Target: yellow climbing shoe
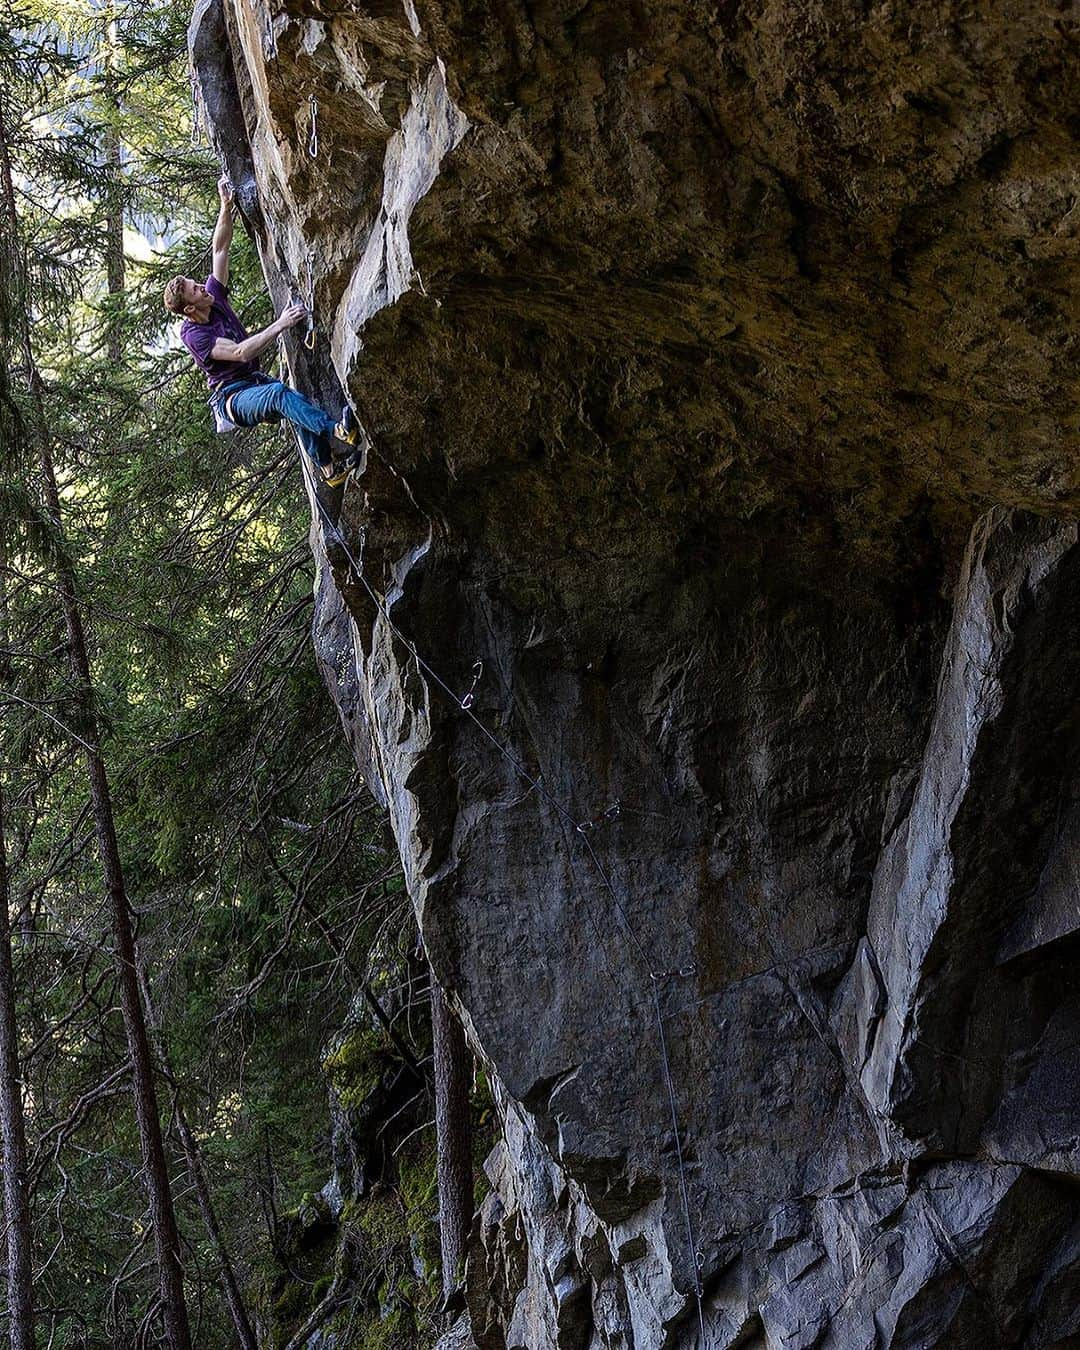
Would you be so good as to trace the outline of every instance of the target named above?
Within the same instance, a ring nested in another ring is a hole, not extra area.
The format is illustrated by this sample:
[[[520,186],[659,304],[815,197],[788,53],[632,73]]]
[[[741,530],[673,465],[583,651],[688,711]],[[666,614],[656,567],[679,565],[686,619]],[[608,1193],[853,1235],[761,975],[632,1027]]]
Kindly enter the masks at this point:
[[[340,420],[335,426],[334,435],[340,441],[349,446],[357,446],[359,439],[359,427],[350,404],[345,404],[342,409]]]
[[[323,483],[330,487],[337,487],[343,484],[349,477],[353,471],[354,466],[349,463],[341,464],[337,462],[320,466],[320,475]]]

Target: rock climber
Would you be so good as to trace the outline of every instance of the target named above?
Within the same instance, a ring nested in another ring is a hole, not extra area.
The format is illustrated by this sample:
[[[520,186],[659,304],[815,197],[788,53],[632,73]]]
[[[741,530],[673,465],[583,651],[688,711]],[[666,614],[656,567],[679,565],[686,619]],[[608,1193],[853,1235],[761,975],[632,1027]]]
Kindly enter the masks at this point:
[[[308,312],[304,304],[292,304],[266,328],[249,336],[228,300],[229,252],[233,234],[232,210],[233,192],[225,176],[218,182],[220,208],[212,243],[212,273],[203,285],[185,276],[176,276],[165,286],[164,301],[167,310],[185,318],[180,335],[200,370],[206,375],[211,392],[210,403],[219,432],[285,419],[295,427],[303,447],[328,485],[336,486],[345,480],[354,463],[359,430],[348,404],[337,422],[309,399],[259,370],[258,357],[275,341],[279,334],[304,320]]]

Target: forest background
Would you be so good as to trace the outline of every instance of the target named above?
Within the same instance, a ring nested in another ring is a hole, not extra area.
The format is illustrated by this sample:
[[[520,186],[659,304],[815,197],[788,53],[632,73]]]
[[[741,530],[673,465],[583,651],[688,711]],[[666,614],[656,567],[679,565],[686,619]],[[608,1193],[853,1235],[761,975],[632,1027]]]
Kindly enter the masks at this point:
[[[149,1112],[161,1124],[191,1344],[301,1345],[315,1325],[338,1330],[343,1345],[429,1345],[441,1296],[425,965],[384,822],[354,767],[311,651],[312,586],[309,517],[292,435],[280,428],[214,436],[203,385],[160,302],[166,279],[207,274],[218,165],[193,128],[183,0],[130,5],[75,2],[5,7],[0,33],[0,162],[7,180],[0,266],[0,666],[3,881],[0,984],[10,1011],[4,1112],[23,1115],[26,1164],[5,1148],[6,1233],[24,1232],[33,1306],[29,1340],[14,1285],[4,1312],[12,1346],[113,1347],[184,1343],[171,1318],[145,1150],[133,1103],[131,1040],[108,885],[103,884],[98,806],[87,775],[96,754],[107,773],[157,1097]],[[233,302],[252,331],[270,319],[254,249],[239,228],[233,252]],[[70,616],[76,609],[85,629],[89,678],[80,678]],[[18,1244],[9,1244],[9,1276],[18,1275]]]

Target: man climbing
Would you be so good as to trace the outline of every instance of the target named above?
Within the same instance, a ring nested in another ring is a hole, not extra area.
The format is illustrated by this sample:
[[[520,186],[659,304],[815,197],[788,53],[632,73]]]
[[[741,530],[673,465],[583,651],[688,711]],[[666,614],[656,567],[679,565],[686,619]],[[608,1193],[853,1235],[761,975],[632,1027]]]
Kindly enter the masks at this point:
[[[300,393],[260,371],[257,357],[275,342],[279,334],[301,322],[309,312],[303,304],[291,304],[270,326],[249,336],[228,301],[229,251],[233,233],[232,213],[233,193],[226,177],[217,183],[221,204],[212,242],[213,269],[205,284],[177,275],[165,287],[164,302],[168,311],[185,317],[180,336],[208,381],[211,392],[210,404],[219,430],[287,419],[296,429],[304,449],[313,460],[325,482],[336,487],[349,475],[358,440],[358,428],[347,404],[338,422]]]

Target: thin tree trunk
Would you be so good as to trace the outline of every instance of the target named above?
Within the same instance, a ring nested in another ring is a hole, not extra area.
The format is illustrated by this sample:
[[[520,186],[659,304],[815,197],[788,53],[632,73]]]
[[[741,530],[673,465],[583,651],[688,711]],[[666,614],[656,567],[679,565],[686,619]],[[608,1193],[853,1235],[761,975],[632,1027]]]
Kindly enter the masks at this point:
[[[230,1255],[219,1223],[205,1175],[198,1144],[189,1126],[181,1103],[176,1099],[174,1103],[177,1127],[204,1224],[218,1254],[225,1294],[239,1345],[245,1350],[258,1350],[256,1338],[250,1323]],[[143,1002],[146,1009],[155,1051],[161,1063],[166,1064],[166,1056],[145,972],[140,968],[139,976]]]
[[[192,1134],[182,1107],[178,1103],[176,1110],[177,1126],[205,1227],[218,1253],[225,1293],[238,1343],[245,1350],[257,1350],[257,1343],[247,1312],[227,1247],[213,1205],[195,1138]]]
[[[116,834],[106,769],[100,750],[87,646],[76,592],[74,570],[64,547],[60,501],[53,464],[40,377],[33,358],[28,319],[24,313],[22,342],[36,415],[41,472],[47,510],[53,522],[58,542],[54,566],[69,640],[69,654],[75,681],[80,736],[85,747],[88,778],[106,889],[110,903],[123,1018],[132,1062],[136,1113],[158,1270],[164,1327],[169,1350],[190,1350],[191,1340],[185,1300],[179,1240],[160,1125],[152,1059],[138,985],[135,942]],[[0,106],[0,178],[11,237],[17,238],[18,222],[3,110]]]
[[[7,1275],[11,1350],[34,1350],[34,1322],[26,1143],[21,1079],[18,1052],[14,977],[10,922],[10,903],[3,808],[3,789],[0,785],[0,1130],[2,1134],[4,1213],[7,1241]]]
[[[461,1282],[468,1236],[473,1212],[473,1190],[469,1091],[470,1057],[462,1030],[432,972],[431,981],[431,1014],[433,1039],[439,1216],[444,1301],[449,1299]]]
[[[106,767],[99,748],[99,730],[93,704],[92,687],[86,639],[76,593],[73,570],[63,550],[61,508],[48,440],[42,435],[40,461],[47,508],[61,541],[56,564],[57,579],[68,635],[80,725],[79,733],[88,747],[85,754],[94,816],[107,894],[110,901],[123,1017],[133,1068],[136,1112],[158,1269],[165,1328],[171,1350],[190,1350],[191,1341],[184,1295],[180,1245],[159,1118],[153,1063],[138,986],[136,947],[117,840]],[[27,341],[27,362],[33,361]]]
[[[34,1350],[34,1313],[28,1171],[23,1096],[18,1048],[9,882],[2,782],[0,786],[0,1123],[7,1258],[7,1291],[11,1350]],[[3,324],[2,338],[20,322],[8,307],[12,301],[11,285],[16,271],[15,231],[0,242],[0,287],[6,292],[0,300],[0,320]],[[7,598],[4,580],[0,577],[0,637],[7,640]],[[5,157],[3,92],[0,88],[0,139]],[[4,187],[4,201],[12,200],[9,168]],[[0,551],[0,561],[7,561],[6,540]]]
[[[94,815],[107,892],[111,903],[116,958],[118,966],[122,1011],[133,1068],[136,1112],[155,1247],[166,1332],[171,1350],[189,1350],[191,1343],[184,1293],[179,1239],[160,1124],[152,1058],[138,989],[136,947],[120,858],[106,770],[98,746],[98,729],[90,698],[91,689],[87,648],[69,566],[58,566],[58,577],[71,648],[72,667],[77,681],[82,726],[80,732],[91,748],[85,753]],[[49,509],[59,528],[59,504],[50,456],[46,449],[41,456]]]

